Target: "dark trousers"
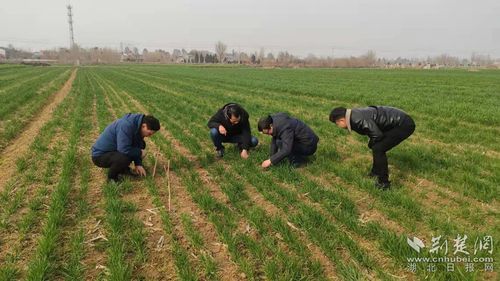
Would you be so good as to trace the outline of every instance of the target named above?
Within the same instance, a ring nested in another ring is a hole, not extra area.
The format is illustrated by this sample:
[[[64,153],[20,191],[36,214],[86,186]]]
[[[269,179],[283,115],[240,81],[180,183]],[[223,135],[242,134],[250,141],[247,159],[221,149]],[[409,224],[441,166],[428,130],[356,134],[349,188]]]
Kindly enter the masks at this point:
[[[118,180],[118,175],[125,173],[128,171],[131,161],[128,156],[117,151],[108,152],[100,156],[92,157],[92,160],[95,165],[102,168],[109,168],[108,175],[108,179]]]
[[[244,136],[240,135],[226,136],[219,133],[218,129],[214,128],[210,128],[210,136],[217,150],[223,149],[224,147],[222,143],[236,143],[240,149],[241,150],[242,149],[241,145],[243,141],[242,137]],[[251,137],[250,147],[254,147],[258,145],[258,140],[256,137],[252,136]]]
[[[295,163],[301,163],[306,161],[307,156],[313,155],[316,152],[317,148],[317,142],[314,143],[310,145],[306,145],[299,143],[294,142],[293,144],[292,151],[288,157],[290,163],[294,164]],[[280,149],[282,148],[282,141],[277,139],[276,144],[279,150]]]
[[[388,163],[386,153],[388,151],[406,139],[414,132],[415,128],[415,124],[413,120],[408,116],[401,126],[396,127],[391,130],[384,132],[384,138],[380,141],[375,143],[372,147],[373,160],[372,173],[378,176],[379,182],[388,182],[389,176]]]

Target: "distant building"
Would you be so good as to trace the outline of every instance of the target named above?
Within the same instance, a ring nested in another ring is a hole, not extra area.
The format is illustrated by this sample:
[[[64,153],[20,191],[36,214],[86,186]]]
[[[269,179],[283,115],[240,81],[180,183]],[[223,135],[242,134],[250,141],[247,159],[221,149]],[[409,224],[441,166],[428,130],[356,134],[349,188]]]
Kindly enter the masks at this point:
[[[0,60],[5,60],[6,58],[6,50],[2,48],[0,48]]]
[[[240,62],[239,61],[239,54],[237,54],[234,52],[232,53],[226,53],[224,56],[224,62],[232,64]]]

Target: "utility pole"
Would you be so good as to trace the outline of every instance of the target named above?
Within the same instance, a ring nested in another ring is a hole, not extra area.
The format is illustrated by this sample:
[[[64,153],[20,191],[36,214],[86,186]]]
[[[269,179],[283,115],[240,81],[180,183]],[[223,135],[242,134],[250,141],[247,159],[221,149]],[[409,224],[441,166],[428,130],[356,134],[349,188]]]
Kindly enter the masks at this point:
[[[331,64],[332,69],[334,66],[334,47],[332,47],[332,51]]]
[[[74,40],[73,24],[72,15],[72,6],[70,5],[67,6],[68,12],[68,19],[70,35],[70,49],[73,49],[74,45],[75,45]]]
[[[238,64],[241,64],[241,49],[239,45],[238,46]]]

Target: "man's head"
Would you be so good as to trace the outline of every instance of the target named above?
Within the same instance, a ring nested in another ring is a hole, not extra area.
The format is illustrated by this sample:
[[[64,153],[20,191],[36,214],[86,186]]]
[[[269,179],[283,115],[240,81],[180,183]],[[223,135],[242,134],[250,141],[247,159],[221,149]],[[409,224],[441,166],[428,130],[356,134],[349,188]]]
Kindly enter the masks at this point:
[[[237,125],[240,121],[242,113],[242,108],[236,104],[231,104],[227,106],[226,106],[224,110],[226,118],[227,118],[232,125]]]
[[[142,137],[150,137],[160,129],[160,125],[159,120],[154,117],[149,115],[145,115],[142,120],[140,132]]]
[[[258,128],[259,132],[269,135],[272,135],[273,131],[273,124],[272,126],[273,121],[272,117],[269,115],[265,117],[263,117],[261,118],[258,123]]]
[[[329,120],[334,123],[339,127],[344,129],[348,128],[347,123],[346,117],[346,113],[347,109],[343,107],[337,107],[332,110],[329,117]]]

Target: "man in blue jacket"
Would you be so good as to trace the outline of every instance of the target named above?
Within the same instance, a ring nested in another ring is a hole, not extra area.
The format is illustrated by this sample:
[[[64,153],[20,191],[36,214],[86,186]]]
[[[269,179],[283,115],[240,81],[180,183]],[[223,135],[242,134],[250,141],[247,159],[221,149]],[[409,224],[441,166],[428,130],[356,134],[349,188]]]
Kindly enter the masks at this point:
[[[141,176],[146,176],[146,172],[142,165],[142,160],[145,154],[144,150],[146,145],[144,141],[144,137],[150,137],[160,129],[160,122],[154,117],[149,115],[128,113],[128,114],[108,125],[92,147],[92,160],[95,165],[102,168],[109,168],[108,175],[108,181],[115,182],[120,182],[119,174],[133,174]],[[129,167],[131,162],[134,162],[134,171],[132,172]]]

